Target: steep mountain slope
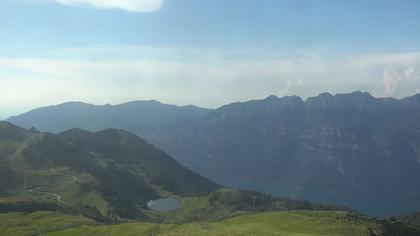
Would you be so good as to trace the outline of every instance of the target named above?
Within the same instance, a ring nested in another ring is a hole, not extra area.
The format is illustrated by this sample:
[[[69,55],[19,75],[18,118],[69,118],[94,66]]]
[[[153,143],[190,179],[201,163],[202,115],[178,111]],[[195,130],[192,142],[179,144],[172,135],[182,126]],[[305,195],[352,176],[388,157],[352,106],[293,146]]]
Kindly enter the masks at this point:
[[[94,133],[78,129],[74,129],[57,134],[41,133],[33,129],[26,130],[5,122],[0,122],[0,165],[4,172],[0,184],[0,231],[7,234],[20,235],[139,235],[212,235],[216,234],[257,235],[296,235],[420,235],[420,228],[413,225],[365,217],[352,212],[335,211],[347,209],[334,206],[311,204],[307,201],[278,198],[252,191],[240,191],[232,189],[222,189],[200,176],[186,169],[160,150],[153,147],[134,135],[121,130],[110,129]],[[183,208],[172,212],[155,212],[145,209],[145,204],[148,200],[168,196],[175,196],[182,200]],[[109,223],[126,222],[128,218],[156,223],[137,222],[109,225]]]
[[[299,196],[313,200],[328,201],[344,204],[366,213],[383,216],[394,215],[420,208],[420,108],[420,94],[415,96],[400,100],[389,98],[375,98],[366,93],[356,92],[349,94],[339,94],[334,96],[326,93],[303,101],[298,97],[279,97],[271,96],[266,99],[227,105],[205,116],[187,124],[175,126],[170,129],[160,130],[144,135],[146,139],[169,153],[186,166],[219,183],[232,186],[290,196]]]
[[[99,221],[112,222],[127,218],[155,220],[170,222],[189,222],[193,220],[206,220],[226,217],[237,212],[297,209],[324,210],[349,210],[345,208],[328,205],[312,204],[306,201],[277,198],[261,193],[241,191],[230,189],[222,189],[217,185],[185,168],[165,153],[147,143],[133,134],[121,130],[109,129],[94,133],[79,129],[68,130],[57,135],[49,133],[41,133],[35,130],[26,130],[5,122],[0,122],[0,164],[2,171],[0,186],[0,212],[26,212],[59,210],[68,213],[81,213]],[[182,207],[175,215],[155,212],[145,208],[147,202],[162,197],[173,197],[182,201]]]
[[[180,122],[185,122],[192,119],[200,117],[211,111],[211,110],[193,106],[185,106],[181,107],[173,105],[163,104],[153,100],[149,101],[135,101],[113,106],[111,105],[98,106],[79,102],[70,102],[53,106],[39,108],[20,115],[9,118],[8,121],[22,127],[29,128],[33,126],[42,131],[57,133],[63,131],[74,128],[80,128],[92,131],[96,131],[111,128],[116,128],[130,130],[131,132],[138,133],[145,129],[176,124]]]
[[[134,132],[149,142],[167,152],[185,166],[219,183],[230,186],[261,191],[283,196],[300,197],[312,200],[346,205],[368,214],[383,216],[398,215],[420,209],[420,130],[420,94],[415,96],[399,100],[391,98],[375,98],[366,93],[356,92],[349,94],[338,94],[334,96],[326,93],[308,99],[304,101],[298,97],[282,97],[270,96],[265,99],[227,105],[213,111],[206,111],[193,119],[164,122],[165,126],[146,124],[140,128],[125,125],[130,123],[115,119],[115,126]],[[101,124],[109,118],[90,115],[81,119],[69,115],[69,119],[61,117],[60,110],[45,108],[37,111],[40,117],[48,116],[55,120],[40,124],[28,121],[25,125],[47,130],[56,130],[56,122],[65,127],[84,126],[82,121],[88,120],[90,124]],[[155,120],[161,120],[161,116],[155,113]],[[115,112],[122,116],[126,114],[120,110]]]
[[[53,202],[63,206],[95,207],[100,214],[107,217],[141,218],[147,201],[168,195],[189,196],[202,196],[216,190],[218,186],[185,168],[165,153],[147,143],[136,136],[121,130],[110,129],[94,133],[78,129],[70,130],[56,135],[48,133],[41,133],[34,130],[26,130],[4,122],[0,122],[0,164],[1,170],[0,193],[1,201],[27,201],[28,199]]]

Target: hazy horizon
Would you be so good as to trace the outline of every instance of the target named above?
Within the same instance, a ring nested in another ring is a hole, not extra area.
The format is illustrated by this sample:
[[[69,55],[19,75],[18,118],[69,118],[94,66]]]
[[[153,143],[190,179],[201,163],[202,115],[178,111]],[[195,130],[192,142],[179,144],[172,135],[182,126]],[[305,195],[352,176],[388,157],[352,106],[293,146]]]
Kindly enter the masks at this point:
[[[169,105],[173,105],[182,107],[186,106],[190,106],[190,105],[206,109],[217,109],[225,105],[237,102],[245,102],[253,100],[259,100],[264,99],[270,96],[274,96],[272,95],[268,95],[264,97],[259,98],[251,99],[240,100],[227,102],[227,103],[220,106],[212,107],[208,107],[202,106],[195,104],[174,104],[161,101],[153,99],[137,100],[124,101],[119,103],[91,103],[84,101],[67,101],[51,104],[47,104],[21,111],[17,113],[2,117],[2,113],[0,113],[0,121],[5,121],[13,116],[17,116],[38,108],[53,106],[61,105],[67,103],[83,103],[96,106],[105,106],[107,105],[116,106],[132,102],[140,102],[155,101],[164,104]],[[388,97],[398,99],[402,99],[408,97],[414,96],[420,93],[416,93],[411,95],[410,95],[399,98],[390,96],[373,96],[376,98],[383,98]],[[290,94],[290,95],[279,96],[277,97],[294,96],[298,96],[304,101],[309,98],[314,96],[307,97],[303,97],[296,95]],[[328,93],[332,95],[340,94],[341,93],[322,92],[324,93]],[[359,91],[364,93],[365,91],[356,90],[348,93],[351,93]],[[321,94],[317,94],[317,96]]]
[[[420,0],[83,0],[0,0],[0,234],[19,235],[326,235],[420,235]]]
[[[191,104],[203,107],[215,108],[231,102],[263,98],[272,94],[279,96],[296,95],[303,97],[315,96],[322,92],[346,93],[358,90],[366,91],[377,97],[391,96],[401,98],[420,92],[420,31],[416,30],[420,23],[420,2],[414,0],[394,1],[363,1],[339,2],[330,0],[318,1],[265,0],[260,1],[147,0],[106,1],[90,0],[4,0],[0,9],[0,95],[0,120],[42,106],[72,101],[82,101],[94,104],[116,104],[134,100],[157,100],[168,104],[185,105]]]

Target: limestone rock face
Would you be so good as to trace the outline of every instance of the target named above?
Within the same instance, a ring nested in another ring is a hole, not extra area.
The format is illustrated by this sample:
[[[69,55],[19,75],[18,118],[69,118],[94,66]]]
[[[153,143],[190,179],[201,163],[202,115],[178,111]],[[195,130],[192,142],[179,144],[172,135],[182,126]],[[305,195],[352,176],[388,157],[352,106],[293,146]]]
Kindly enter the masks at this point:
[[[42,131],[59,131],[65,128],[81,127],[93,131],[103,128],[112,127],[124,129],[135,133],[170,154],[185,166],[221,184],[294,197],[301,197],[316,201],[321,200],[329,202],[333,200],[338,204],[345,204],[363,211],[374,203],[383,202],[376,210],[391,209],[394,215],[420,208],[420,94],[400,100],[392,98],[376,98],[367,93],[357,91],[349,94],[335,94],[323,93],[318,96],[309,98],[304,101],[296,96],[277,97],[271,96],[261,100],[233,103],[214,110],[209,110],[190,106],[180,107],[166,105],[153,101],[134,102],[115,106],[94,106],[83,104],[66,104],[43,108],[10,119],[10,121],[28,128],[33,126]],[[403,212],[393,210],[405,208]],[[362,198],[361,204],[354,204]],[[403,202],[403,208],[396,206]],[[12,133],[8,135],[20,135]]]
[[[193,122],[154,132],[143,134],[149,141],[162,148],[188,167],[220,183],[245,188],[255,189],[276,194],[307,197],[315,193],[357,197],[397,199],[420,199],[420,95],[400,100],[389,98],[376,98],[367,93],[355,92],[354,93],[333,95],[324,93],[303,101],[298,97],[279,97],[271,96],[265,99],[227,105]]]

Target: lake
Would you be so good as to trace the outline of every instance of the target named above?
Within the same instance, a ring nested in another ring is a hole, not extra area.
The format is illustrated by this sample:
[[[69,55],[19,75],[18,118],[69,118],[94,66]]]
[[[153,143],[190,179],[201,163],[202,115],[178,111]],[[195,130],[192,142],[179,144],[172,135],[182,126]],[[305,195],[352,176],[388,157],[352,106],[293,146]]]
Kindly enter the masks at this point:
[[[147,207],[150,209],[157,211],[171,211],[176,210],[182,207],[182,206],[181,202],[177,199],[173,198],[162,198],[155,200],[151,200],[147,203]]]

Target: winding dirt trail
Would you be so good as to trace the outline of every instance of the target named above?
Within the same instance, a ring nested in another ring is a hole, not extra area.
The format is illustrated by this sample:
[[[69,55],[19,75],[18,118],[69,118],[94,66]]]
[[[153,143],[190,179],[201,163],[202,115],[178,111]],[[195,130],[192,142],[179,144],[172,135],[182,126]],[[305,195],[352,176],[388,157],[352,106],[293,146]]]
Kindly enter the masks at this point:
[[[40,191],[36,190],[39,189],[54,186],[58,185],[62,185],[66,184],[75,183],[78,181],[77,177],[76,177],[72,175],[60,173],[55,170],[56,169],[51,168],[50,171],[55,174],[60,175],[68,176],[72,178],[72,180],[63,182],[61,183],[53,184],[49,185],[41,186],[34,188],[28,190],[28,192],[33,193],[43,194],[51,196],[52,196],[60,203],[67,204],[69,204],[61,200],[62,198],[63,197],[59,194],[45,191]]]

